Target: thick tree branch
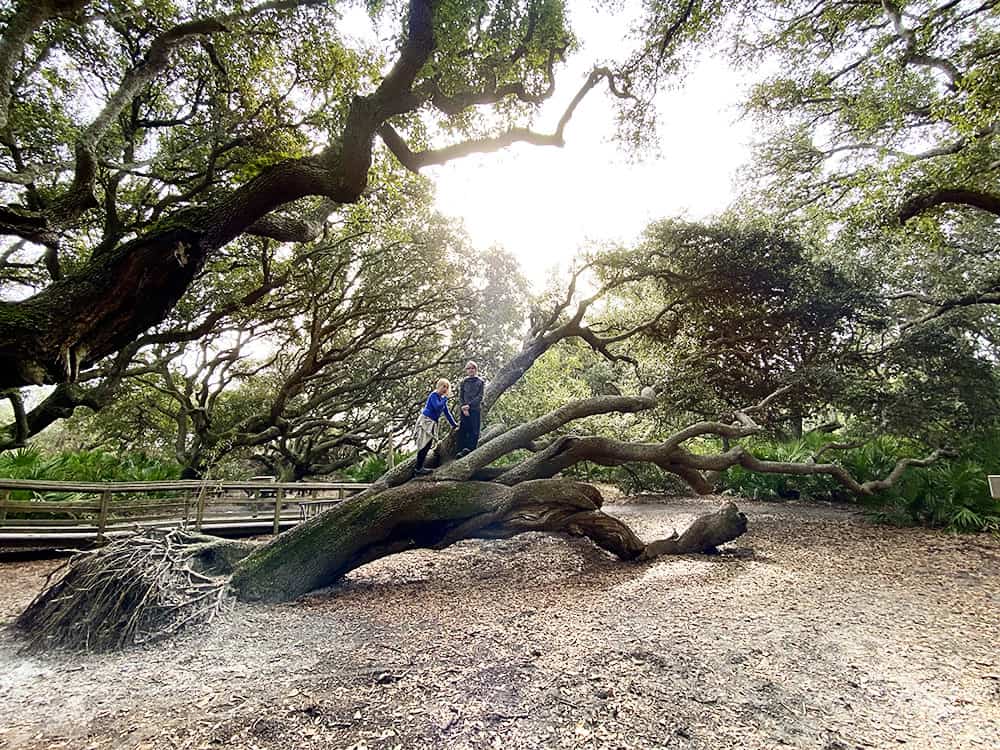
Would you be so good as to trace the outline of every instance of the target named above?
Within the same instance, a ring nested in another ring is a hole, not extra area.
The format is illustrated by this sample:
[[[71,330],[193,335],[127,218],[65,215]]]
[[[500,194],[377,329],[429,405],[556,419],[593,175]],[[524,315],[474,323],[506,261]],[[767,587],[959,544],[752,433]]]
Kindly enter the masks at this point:
[[[29,411],[25,412],[19,394],[15,397],[20,404],[15,404],[14,399],[10,394],[15,392],[8,392],[8,397],[14,407],[15,419],[13,423],[0,429],[0,451],[22,446],[28,438],[38,434],[56,421],[67,418],[72,415],[77,407],[85,406],[97,411],[110,402],[120,378],[102,384],[94,388],[87,388],[74,384],[60,384],[39,403]]]
[[[513,128],[495,137],[471,140],[436,149],[414,152],[390,123],[384,123],[379,127],[378,133],[388,148],[404,167],[418,173],[425,166],[444,164],[455,159],[477,153],[493,152],[517,143],[525,143],[542,146],[564,146],[564,130],[583,98],[603,79],[613,81],[611,71],[601,68],[593,71],[562,114],[553,133],[545,134],[519,127]]]
[[[408,169],[416,173],[427,166],[444,164],[450,161],[477,153],[489,153],[503,149],[517,143],[526,143],[539,146],[564,146],[564,140],[561,133],[543,134],[524,128],[514,128],[496,137],[466,141],[438,149],[417,152],[413,152],[398,133],[388,123],[379,128],[379,135],[396,158]]]
[[[98,147],[111,126],[136,96],[168,66],[171,52],[178,47],[204,36],[227,31],[229,24],[250,19],[264,12],[288,9],[318,3],[323,0],[274,0],[249,9],[217,18],[202,18],[179,24],[156,37],[150,45],[142,62],[127,72],[116,90],[110,97],[102,110],[82,133],[75,146],[75,165],[73,181],[69,188],[42,213],[48,226],[61,226],[74,221],[86,210],[97,206],[94,190],[97,163]],[[43,6],[57,5],[68,6],[74,4],[69,2],[55,3],[50,0],[39,4]]]
[[[164,319],[197,276],[212,253],[251,228],[283,238],[301,237],[309,227],[282,225],[278,220],[262,221],[276,209],[305,196],[321,196],[338,203],[355,203],[367,185],[374,135],[386,120],[420,105],[413,85],[434,50],[433,4],[427,0],[412,0],[408,6],[407,34],[397,60],[373,93],[353,98],[340,136],[322,153],[271,165],[235,190],[213,192],[210,204],[185,207],[157,217],[157,224],[116,245],[114,232],[109,241],[98,246],[89,260],[30,299],[0,304],[0,388],[76,380],[81,369],[118,350]],[[238,16],[301,5],[314,0],[289,1],[260,4],[241,14],[181,24],[157,39],[144,61],[127,75],[80,142],[74,186],[51,206],[64,222],[81,212],[92,197],[92,147],[97,145],[106,129],[110,114],[125,105],[149,71],[161,65],[175,45],[224,29],[227,22]],[[558,139],[580,100],[604,78],[615,93],[613,74],[604,69],[595,70],[564,112],[554,135]],[[35,237],[50,227],[46,217],[32,228]],[[533,355],[543,352],[551,342],[538,342]],[[533,354],[526,353],[528,366]]]
[[[272,214],[261,218],[252,224],[245,230],[247,234],[271,239],[281,242],[307,243],[314,240],[321,236],[324,223],[306,218],[299,218],[292,216]]]
[[[58,236],[50,229],[48,221],[41,213],[15,206],[0,206],[0,234],[19,237],[25,240],[48,247],[54,247],[58,245]]]
[[[737,465],[753,472],[802,476],[828,475],[857,496],[871,496],[892,486],[899,480],[908,468],[928,466],[943,458],[952,457],[953,453],[946,449],[937,449],[923,459],[908,458],[899,460],[893,469],[885,478],[860,482],[844,468],[836,464],[781,462],[762,460],[757,458],[744,448],[738,446],[724,453],[710,456],[687,454],[684,459],[687,464],[700,470],[722,471]]]
[[[551,433],[569,422],[589,416],[610,413],[633,413],[650,409],[657,405],[654,398],[618,396],[601,396],[568,403],[536,419],[514,428],[474,450],[468,455],[449,464],[438,472],[437,478],[461,480],[469,478],[479,469],[488,465],[502,456],[544,435]]]
[[[693,11],[699,0],[687,0],[686,4],[681,10],[677,17],[663,33],[660,41],[656,65],[658,70],[661,66],[665,56],[671,45],[674,41],[690,18]]]
[[[538,92],[530,92],[521,80],[498,87],[493,74],[493,84],[484,90],[463,92],[449,95],[441,90],[437,81],[430,83],[430,99],[433,106],[448,115],[455,116],[467,109],[476,106],[494,104],[512,96],[523,103],[540,104],[550,98],[555,90],[555,73],[554,68],[556,60],[561,60],[566,50],[566,44],[558,48],[550,50],[546,66],[546,87]]]
[[[468,537],[503,538],[528,531],[541,531],[589,537],[593,542],[624,560],[652,559],[660,555],[708,551],[745,533],[747,520],[731,505],[694,521],[690,533],[646,545],[623,523],[599,511],[604,500],[594,487],[566,480],[541,480],[512,487],[480,482],[415,482],[377,492],[367,491],[296,527],[237,563],[230,583],[240,600],[284,601],[332,583],[351,570],[384,556],[415,548],[441,549]]]
[[[909,198],[899,209],[899,219],[901,223],[905,223],[910,219],[934,207],[950,204],[969,206],[983,210],[996,216],[1000,216],[1000,196],[982,191],[956,188],[943,188]]]
[[[952,456],[949,450],[937,450],[924,459],[901,459],[885,478],[860,482],[841,466],[831,463],[762,461],[741,446],[716,454],[692,454],[670,440],[660,443],[633,443],[597,436],[565,436],[545,450],[500,475],[495,481],[511,485],[535,479],[549,478],[583,461],[587,461],[605,466],[617,466],[632,462],[650,463],[680,477],[699,493],[710,493],[713,488],[702,475],[702,471],[723,471],[737,465],[754,472],[802,476],[828,475],[857,496],[870,496],[893,486],[908,468],[927,466],[942,458]],[[699,429],[698,434],[728,435],[730,426],[718,425],[719,430],[709,433]]]
[[[882,7],[889,18],[896,34],[905,46],[904,62],[933,68],[943,73],[948,81],[949,88],[956,91],[962,79],[962,73],[953,63],[945,58],[922,53],[918,51],[916,35],[912,29],[907,28],[903,20],[901,8],[889,0],[882,0]]]
[[[886,296],[891,300],[901,300],[910,299],[932,308],[924,314],[905,323],[902,329],[908,329],[925,324],[930,321],[943,316],[952,310],[981,305],[993,305],[1000,304],[1000,280],[995,280],[983,288],[955,297],[944,299],[936,299],[924,293],[916,291],[908,291]]]

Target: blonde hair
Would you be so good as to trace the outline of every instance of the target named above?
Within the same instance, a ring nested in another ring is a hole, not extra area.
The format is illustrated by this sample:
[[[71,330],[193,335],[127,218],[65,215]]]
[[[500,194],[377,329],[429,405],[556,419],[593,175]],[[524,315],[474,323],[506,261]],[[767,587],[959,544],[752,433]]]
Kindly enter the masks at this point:
[[[440,378],[436,383],[435,390],[438,390],[443,384],[445,387],[445,392],[450,391],[450,381],[444,378]]]

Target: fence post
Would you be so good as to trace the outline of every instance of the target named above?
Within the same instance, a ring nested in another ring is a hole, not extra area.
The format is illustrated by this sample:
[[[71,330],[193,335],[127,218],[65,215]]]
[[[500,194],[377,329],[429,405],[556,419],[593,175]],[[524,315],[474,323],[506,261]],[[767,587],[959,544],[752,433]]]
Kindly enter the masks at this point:
[[[202,530],[202,526],[206,501],[207,487],[207,483],[203,483],[200,489],[197,503],[195,529],[199,532]]]
[[[110,490],[106,489],[101,493],[100,506],[98,522],[98,538],[103,537],[107,523],[107,519],[111,494]]]
[[[280,532],[280,524],[281,510],[284,502],[285,492],[285,488],[278,488],[275,494],[275,504],[273,520],[273,534],[277,536]]]
[[[0,526],[5,524],[7,513],[7,502],[10,497],[10,490],[3,490],[0,494]]]

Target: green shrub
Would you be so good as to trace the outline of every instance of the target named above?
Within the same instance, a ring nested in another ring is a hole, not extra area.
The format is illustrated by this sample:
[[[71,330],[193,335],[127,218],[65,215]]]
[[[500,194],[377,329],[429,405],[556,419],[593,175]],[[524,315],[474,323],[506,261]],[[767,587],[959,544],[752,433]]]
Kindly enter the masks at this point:
[[[914,470],[898,484],[869,503],[877,519],[898,524],[919,524],[963,532],[1000,531],[1000,502],[991,498],[986,477],[987,471],[978,462],[964,458],[934,465],[922,470]]]
[[[388,467],[386,458],[378,455],[373,455],[349,467],[343,472],[348,479],[355,482],[364,483],[370,483],[375,481],[384,474]],[[401,454],[395,454],[395,459],[397,463],[405,459],[405,456]]]
[[[986,475],[997,470],[997,458],[1000,454],[1000,433],[993,433],[972,441],[961,452],[961,458],[936,463],[928,468],[910,468],[893,487],[861,502],[877,521],[902,525],[922,525],[966,532],[981,531],[1000,531],[1000,503],[990,497]],[[727,492],[757,499],[777,500],[792,497],[815,500],[855,500],[854,496],[827,475],[795,476],[751,473],[740,467],[733,467],[723,474],[722,484]],[[927,451],[917,444],[896,436],[883,436],[856,448],[824,454],[820,461],[840,464],[860,482],[886,478],[900,458],[920,456]],[[752,453],[762,459],[775,461],[805,461],[829,440],[829,436],[817,435],[791,441],[749,440],[744,444]]]
[[[31,446],[0,453],[0,477],[13,479],[88,482],[116,482],[173,480],[179,478],[181,467],[177,464],[150,457],[142,453],[127,453],[119,455],[98,450],[67,452],[46,456],[36,447]],[[33,496],[52,501],[72,501],[86,496],[79,493],[53,492],[39,494],[28,491],[12,492],[12,499],[25,500]]]

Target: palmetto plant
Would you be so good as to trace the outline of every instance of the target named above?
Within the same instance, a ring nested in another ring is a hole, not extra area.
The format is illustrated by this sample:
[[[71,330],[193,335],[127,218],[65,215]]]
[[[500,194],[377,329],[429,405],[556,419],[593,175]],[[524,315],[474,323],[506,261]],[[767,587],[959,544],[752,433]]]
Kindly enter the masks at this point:
[[[896,486],[864,502],[874,520],[903,525],[917,524],[965,532],[989,531],[1000,532],[1000,503],[990,497],[986,475],[997,470],[996,457],[1000,455],[1000,433],[984,436],[962,452],[962,457],[908,473]],[[728,492],[753,498],[777,500],[792,497],[817,500],[850,499],[838,485],[825,476],[793,477],[776,474],[755,474],[734,466],[723,476],[722,483]],[[847,469],[861,482],[886,476],[901,457],[919,455],[919,447],[904,438],[893,436],[882,436],[859,447],[822,456],[824,461],[835,461]],[[788,441],[758,440],[746,444],[759,458],[779,461],[803,461],[815,453],[828,438],[823,436],[807,436],[802,439]]]
[[[47,456],[34,446],[0,453],[0,477],[12,479],[89,482],[116,481],[151,481],[177,479],[180,473],[180,467],[173,463],[167,462],[139,453],[112,454],[102,451],[86,451],[68,452]],[[29,491],[12,492],[12,499],[24,500],[31,498],[53,501],[69,502],[86,498],[85,494],[60,492],[33,493]]]

